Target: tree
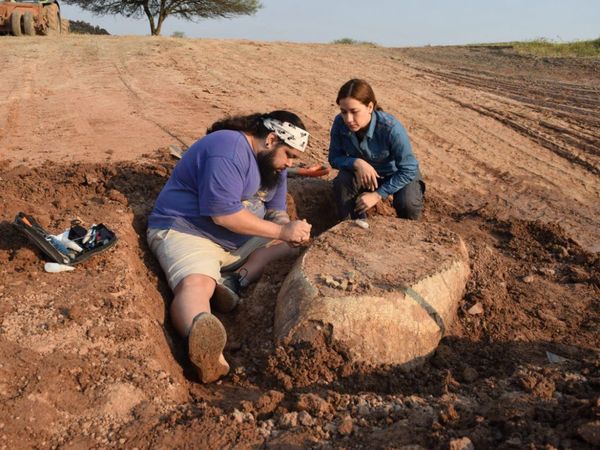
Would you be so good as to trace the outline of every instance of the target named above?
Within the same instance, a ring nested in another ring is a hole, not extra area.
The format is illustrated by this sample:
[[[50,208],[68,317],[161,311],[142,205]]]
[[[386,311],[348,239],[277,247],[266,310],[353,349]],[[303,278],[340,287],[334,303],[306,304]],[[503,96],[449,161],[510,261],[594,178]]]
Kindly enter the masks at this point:
[[[151,35],[159,35],[164,21],[169,15],[193,21],[205,18],[229,18],[240,15],[251,15],[257,12],[262,6],[259,0],[119,0],[62,0],[63,3],[74,5],[98,15],[122,15],[137,18],[146,16],[149,22]]]

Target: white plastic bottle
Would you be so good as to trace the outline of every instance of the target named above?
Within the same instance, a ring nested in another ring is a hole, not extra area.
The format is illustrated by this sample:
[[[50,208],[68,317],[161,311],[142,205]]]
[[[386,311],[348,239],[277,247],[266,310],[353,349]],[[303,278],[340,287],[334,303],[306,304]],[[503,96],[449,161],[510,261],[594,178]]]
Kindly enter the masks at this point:
[[[53,262],[46,262],[44,268],[45,272],[55,273],[69,271],[76,269],[72,266],[66,265]]]

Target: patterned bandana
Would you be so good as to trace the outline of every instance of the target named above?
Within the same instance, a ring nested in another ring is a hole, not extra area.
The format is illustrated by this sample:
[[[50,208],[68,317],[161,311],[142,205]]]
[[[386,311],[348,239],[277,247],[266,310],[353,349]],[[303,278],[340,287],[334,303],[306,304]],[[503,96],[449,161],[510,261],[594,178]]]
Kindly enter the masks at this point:
[[[275,119],[266,118],[262,120],[264,125],[268,130],[275,132],[278,137],[287,145],[304,153],[308,142],[309,133],[301,128],[294,125],[288,122],[282,122]]]

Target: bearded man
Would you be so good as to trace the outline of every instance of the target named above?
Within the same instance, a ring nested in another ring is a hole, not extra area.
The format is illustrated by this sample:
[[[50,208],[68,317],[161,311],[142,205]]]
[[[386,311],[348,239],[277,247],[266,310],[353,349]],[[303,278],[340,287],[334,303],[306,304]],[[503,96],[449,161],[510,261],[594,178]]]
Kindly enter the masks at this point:
[[[293,113],[281,110],[265,114],[231,117],[214,123],[207,131],[207,135],[196,142],[185,153],[162,190],[148,219],[147,237],[150,248],[159,261],[174,295],[170,308],[170,316],[175,329],[188,340],[188,354],[203,383],[213,382],[230,371],[223,354],[227,332],[217,317],[211,314],[211,304],[219,312],[233,311],[239,301],[239,290],[260,277],[265,266],[271,261],[298,251],[297,246],[309,240],[311,225],[303,220],[290,221],[286,211],[287,170],[306,149],[309,135],[299,117]]]

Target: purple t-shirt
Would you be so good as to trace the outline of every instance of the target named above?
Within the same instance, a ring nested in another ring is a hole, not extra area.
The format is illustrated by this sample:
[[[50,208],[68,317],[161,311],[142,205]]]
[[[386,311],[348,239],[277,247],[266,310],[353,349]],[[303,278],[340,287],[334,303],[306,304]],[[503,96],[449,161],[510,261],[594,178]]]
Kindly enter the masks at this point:
[[[287,178],[287,171],[282,171],[276,188],[268,191],[260,190],[260,174],[255,154],[242,132],[237,131],[221,130],[207,135],[192,145],[185,153],[162,190],[148,219],[148,228],[170,229],[207,237],[227,249],[232,250],[244,244],[251,236],[238,234],[214,223],[211,216],[232,214],[246,208],[258,217],[263,218],[267,209],[286,210]]]

